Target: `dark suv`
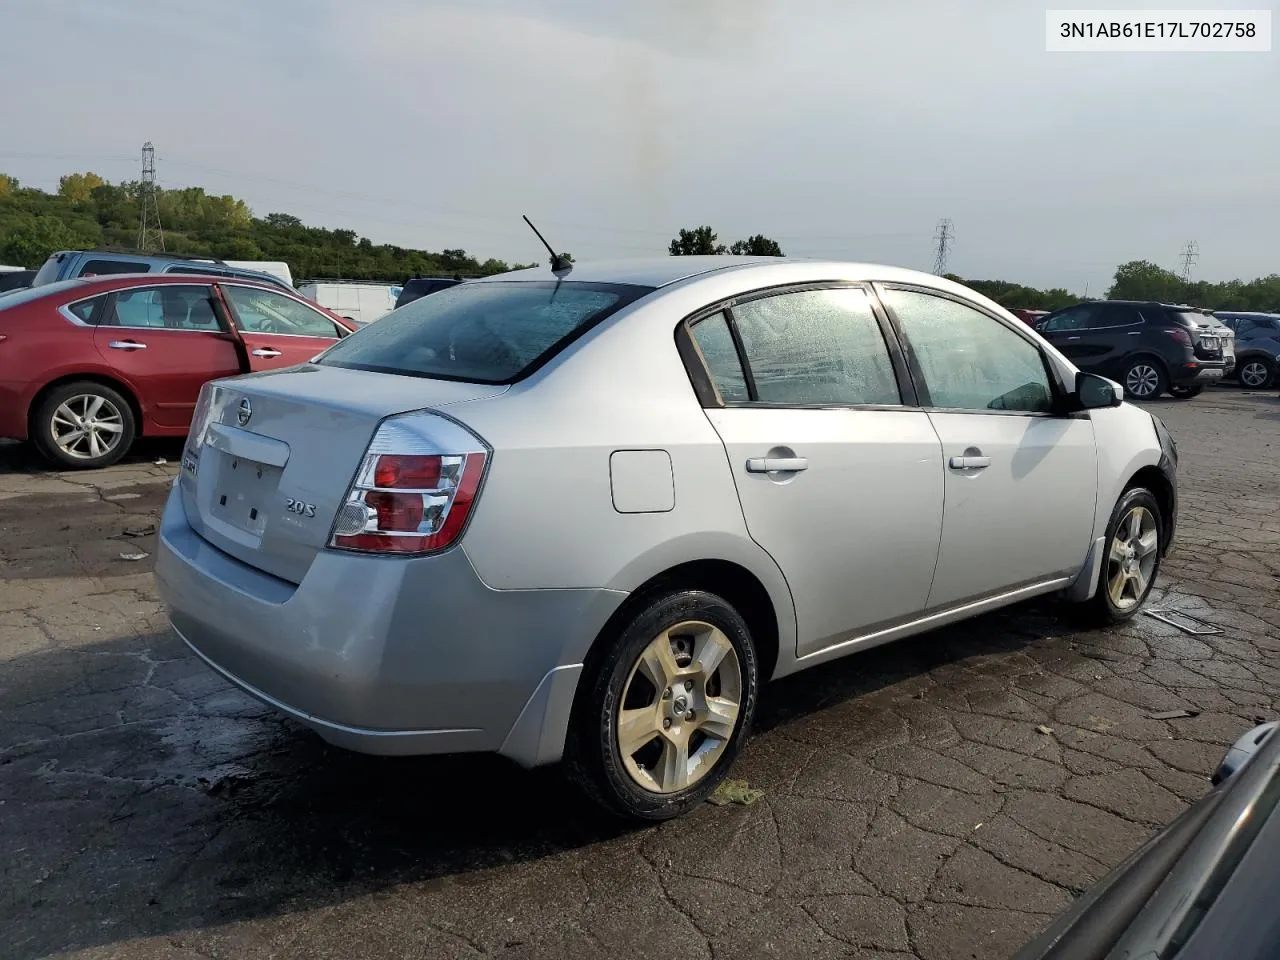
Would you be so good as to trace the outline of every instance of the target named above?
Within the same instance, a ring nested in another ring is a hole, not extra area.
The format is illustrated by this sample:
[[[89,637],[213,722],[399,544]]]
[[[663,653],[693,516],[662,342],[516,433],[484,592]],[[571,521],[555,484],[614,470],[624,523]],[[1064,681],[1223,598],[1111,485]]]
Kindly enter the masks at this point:
[[[1036,329],[1080,369],[1102,375],[1121,383],[1130,399],[1152,399],[1167,391],[1176,398],[1185,399],[1199,395],[1206,383],[1220,381],[1234,364],[1224,355],[1222,335],[1215,330],[1210,319],[1193,307],[1152,302],[1110,300],[1087,302],[1052,313],[1036,324]]]
[[[425,296],[464,282],[460,275],[452,278],[426,277],[417,277],[406,280],[396,301],[395,308],[399,307]]]
[[[1280,315],[1255,312],[1219,312],[1214,315],[1235,332],[1237,349],[1237,367],[1235,377],[1246,388],[1260,389],[1273,385],[1280,370]]]

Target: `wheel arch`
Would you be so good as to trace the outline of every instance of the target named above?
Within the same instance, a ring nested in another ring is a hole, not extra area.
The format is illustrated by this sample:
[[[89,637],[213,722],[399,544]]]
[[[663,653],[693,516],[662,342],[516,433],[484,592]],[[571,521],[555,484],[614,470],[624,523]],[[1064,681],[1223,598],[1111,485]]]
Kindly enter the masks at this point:
[[[762,580],[745,566],[729,560],[708,558],[684,562],[655,573],[634,589],[609,618],[593,640],[584,659],[584,674],[589,674],[604,656],[610,644],[629,620],[653,598],[676,590],[699,590],[719,595],[740,613],[750,629],[759,662],[759,674],[762,680],[770,679],[778,664],[781,638],[790,632],[783,629],[777,604]]]
[[[1176,494],[1173,484],[1159,466],[1149,465],[1140,468],[1129,478],[1121,493],[1121,498],[1129,491],[1136,488],[1145,488],[1151,492],[1160,507],[1161,517],[1163,549],[1161,554],[1167,554],[1171,543],[1176,517]]]
[[[95,383],[109,388],[120,394],[128,403],[135,422],[135,436],[144,436],[144,420],[141,406],[134,390],[124,380],[96,372],[65,373],[43,385],[33,396],[27,410],[26,419],[29,440],[35,436],[35,427],[34,418],[46,398],[55,390],[70,383],[83,382]]]

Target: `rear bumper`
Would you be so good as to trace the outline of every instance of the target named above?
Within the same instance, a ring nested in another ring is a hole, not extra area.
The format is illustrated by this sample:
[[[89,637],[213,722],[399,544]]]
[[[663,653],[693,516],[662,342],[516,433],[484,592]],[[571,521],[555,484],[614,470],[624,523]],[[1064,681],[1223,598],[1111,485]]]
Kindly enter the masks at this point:
[[[1221,381],[1227,373],[1228,367],[1224,361],[1195,361],[1194,368],[1186,365],[1174,366],[1170,368],[1170,384],[1179,386],[1198,385]]]
[[[336,746],[373,754],[425,754],[482,751],[500,753],[528,767],[560,759],[583,654],[626,595],[608,590],[492,590],[480,580],[460,548],[429,558],[390,559],[321,551],[299,585],[276,579],[217,550],[192,531],[175,487],[163,514],[156,560],[157,584],[176,632],[209,665],[251,695],[307,725]]]

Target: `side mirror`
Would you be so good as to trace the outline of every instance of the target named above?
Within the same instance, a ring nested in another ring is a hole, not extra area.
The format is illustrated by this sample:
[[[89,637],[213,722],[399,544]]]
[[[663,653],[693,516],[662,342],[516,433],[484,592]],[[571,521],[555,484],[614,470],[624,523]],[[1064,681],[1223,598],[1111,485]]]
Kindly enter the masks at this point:
[[[1077,372],[1075,384],[1076,409],[1085,410],[1120,406],[1124,400],[1124,391],[1121,385],[1107,378],[1089,373]]]

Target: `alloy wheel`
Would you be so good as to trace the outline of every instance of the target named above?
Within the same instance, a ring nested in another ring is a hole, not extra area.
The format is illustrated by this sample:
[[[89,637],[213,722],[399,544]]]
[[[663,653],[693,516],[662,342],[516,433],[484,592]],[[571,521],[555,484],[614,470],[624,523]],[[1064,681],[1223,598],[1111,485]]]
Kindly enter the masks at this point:
[[[1117,524],[1107,561],[1107,589],[1112,604],[1120,611],[1130,610],[1143,600],[1151,582],[1158,559],[1159,536],[1155,515],[1144,506],[1138,505],[1131,508]]]
[[[102,396],[93,394],[79,394],[68,398],[55,409],[49,426],[54,443],[69,457],[82,460],[95,460],[112,452],[120,442],[124,429],[124,416],[112,401]]]
[[[645,647],[632,668],[617,707],[617,744],[627,773],[636,784],[650,793],[669,794],[684,790],[699,782],[715,767],[736,728],[743,695],[743,676],[739,657],[728,637],[717,627],[702,621],[685,621],[663,631]]]
[[[1270,372],[1264,363],[1257,361],[1248,361],[1240,368],[1239,377],[1241,385],[1252,388],[1259,388],[1265,386],[1269,378]]]
[[[1139,363],[1130,368],[1126,377],[1126,387],[1133,396],[1143,398],[1152,396],[1156,391],[1159,385],[1160,374],[1152,365],[1144,363]]]

